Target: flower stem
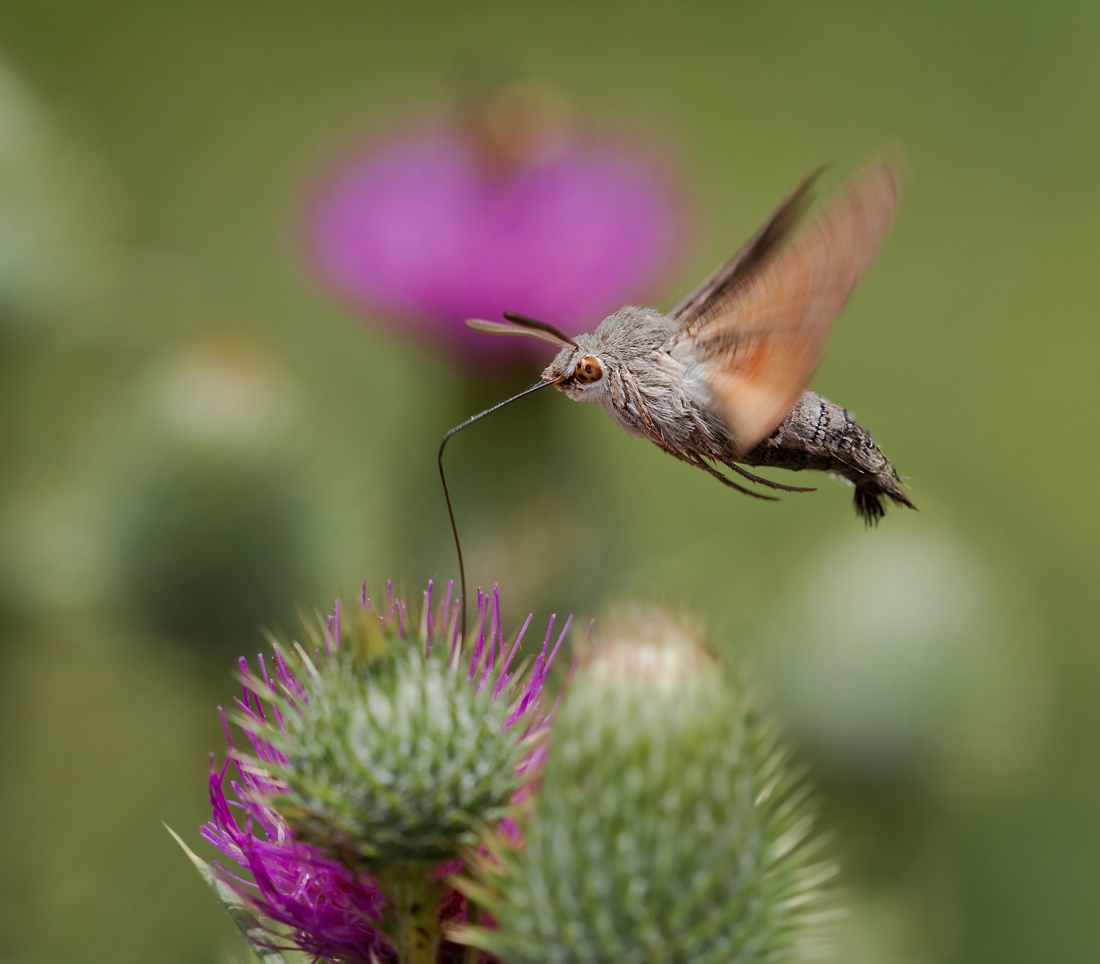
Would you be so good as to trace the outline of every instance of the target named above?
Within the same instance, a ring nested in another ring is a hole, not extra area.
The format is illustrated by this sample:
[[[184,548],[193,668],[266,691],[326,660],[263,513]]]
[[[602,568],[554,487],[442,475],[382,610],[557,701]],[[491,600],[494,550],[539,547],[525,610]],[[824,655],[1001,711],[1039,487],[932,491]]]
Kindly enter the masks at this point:
[[[375,870],[374,877],[386,899],[387,913],[393,917],[401,964],[434,964],[441,936],[438,914],[438,906],[444,887],[436,880],[434,867],[425,868],[414,866],[392,868],[380,873]]]

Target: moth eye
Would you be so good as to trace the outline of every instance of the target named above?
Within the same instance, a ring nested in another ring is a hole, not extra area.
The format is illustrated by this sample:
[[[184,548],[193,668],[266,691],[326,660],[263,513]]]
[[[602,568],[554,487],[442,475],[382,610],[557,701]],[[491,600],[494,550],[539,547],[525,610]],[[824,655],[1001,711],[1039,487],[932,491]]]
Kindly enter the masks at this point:
[[[589,355],[577,362],[575,369],[575,380],[582,383],[593,383],[598,381],[603,377],[602,367],[598,359],[595,356]]]

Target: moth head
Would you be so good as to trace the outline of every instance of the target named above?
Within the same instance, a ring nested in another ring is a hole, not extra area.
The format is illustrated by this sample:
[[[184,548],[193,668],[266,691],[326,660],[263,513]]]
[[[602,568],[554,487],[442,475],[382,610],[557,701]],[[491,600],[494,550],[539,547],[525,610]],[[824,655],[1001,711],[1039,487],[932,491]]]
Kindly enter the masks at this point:
[[[509,324],[476,319],[467,320],[466,325],[475,330],[498,335],[534,337],[556,345],[561,349],[553,361],[542,373],[543,382],[550,382],[573,398],[580,398],[584,390],[601,382],[605,373],[605,365],[600,358],[589,350],[587,343],[591,335],[579,335],[577,341],[548,324],[511,312],[503,312]]]
[[[576,345],[563,348],[542,373],[542,381],[551,383],[573,400],[595,402],[605,386],[610,362],[597,350],[591,334],[581,334],[576,337]]]

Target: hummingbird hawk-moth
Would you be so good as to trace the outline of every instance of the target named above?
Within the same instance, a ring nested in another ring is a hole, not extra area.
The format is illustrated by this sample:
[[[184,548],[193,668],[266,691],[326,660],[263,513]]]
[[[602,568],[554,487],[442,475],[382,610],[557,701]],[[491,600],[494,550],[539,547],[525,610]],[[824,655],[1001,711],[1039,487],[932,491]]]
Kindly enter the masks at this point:
[[[802,181],[742,247],[665,315],[649,307],[626,306],[603,320],[594,331],[570,338],[549,324],[505,311],[506,323],[469,319],[468,326],[487,333],[539,337],[561,349],[534,386],[447,432],[443,445],[456,432],[522,395],[552,385],[574,400],[598,404],[628,433],[647,438],[666,452],[713,475],[729,487],[758,498],[775,499],[746,487],[718,470],[723,465],[748,482],[783,491],[813,491],[761,478],[744,466],[826,471],[853,483],[855,510],[870,526],[884,515],[883,497],[913,509],[895,469],[866,430],[845,409],[804,388],[819,362],[829,328],[877,253],[893,220],[899,194],[899,175],[886,161],[876,160],[849,180],[810,217],[806,216],[817,171]]]

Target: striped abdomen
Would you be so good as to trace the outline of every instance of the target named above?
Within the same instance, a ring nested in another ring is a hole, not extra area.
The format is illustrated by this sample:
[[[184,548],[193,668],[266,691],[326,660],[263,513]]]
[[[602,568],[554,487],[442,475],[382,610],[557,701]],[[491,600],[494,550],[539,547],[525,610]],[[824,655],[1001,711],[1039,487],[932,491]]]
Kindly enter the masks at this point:
[[[854,420],[846,410],[811,392],[804,391],[794,409],[771,436],[736,461],[749,466],[771,466],[792,470],[814,470],[835,473],[849,479],[856,487],[854,502],[857,513],[871,525],[884,515],[881,497],[887,495],[897,504],[915,508],[902,489],[899,477],[893,465],[884,455],[868,432]]]

